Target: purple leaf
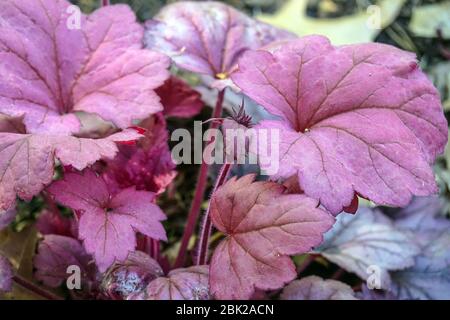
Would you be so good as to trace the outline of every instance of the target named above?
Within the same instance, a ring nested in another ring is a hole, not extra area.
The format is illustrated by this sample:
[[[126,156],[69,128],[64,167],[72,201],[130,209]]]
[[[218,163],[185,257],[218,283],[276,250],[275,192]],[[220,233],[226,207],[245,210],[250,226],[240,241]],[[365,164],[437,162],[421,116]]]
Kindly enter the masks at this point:
[[[35,275],[36,279],[43,282],[46,286],[55,288],[60,286],[70,275],[67,271],[69,266],[76,266],[80,268],[82,275],[86,275],[91,268],[89,264],[92,258],[88,255],[78,240],[60,235],[46,235],[43,240],[39,243],[38,251],[33,261],[36,271]]]
[[[189,85],[179,78],[172,76],[160,87],[156,89],[156,92],[159,96],[164,109],[163,114],[168,117],[177,117],[188,118],[196,115],[200,112],[204,105],[200,93],[192,89]]]
[[[375,266],[379,267],[380,283],[383,289],[390,289],[391,280],[388,271],[404,269],[413,265],[415,256],[421,251],[411,235],[402,231],[394,226],[393,222],[379,211],[361,207],[355,215],[345,214],[340,214],[332,230],[325,234],[325,240],[321,247],[317,249],[324,257],[348,271],[356,274],[362,279],[367,280],[371,274],[370,267]]]
[[[154,90],[168,78],[169,59],[162,55],[142,48],[143,29],[136,21],[135,15],[128,6],[120,5],[101,8],[88,16],[81,14],[78,27],[75,15],[69,13],[68,8],[71,4],[67,1],[41,0],[11,0],[0,2],[0,18],[2,30],[0,37],[0,56],[3,62],[0,67],[2,78],[0,89],[0,112],[13,116],[23,116],[28,133],[58,133],[69,134],[78,132],[80,125],[73,111],[84,111],[94,113],[122,128],[129,127],[134,119],[143,119],[163,109]]]
[[[273,114],[280,117],[280,121],[262,121],[259,128],[279,128],[280,135],[279,177],[288,178],[293,175],[298,175],[301,189],[309,196],[317,199],[334,214],[341,212],[343,208],[350,205],[356,193],[377,203],[395,206],[406,206],[414,195],[428,195],[437,191],[433,173],[430,167],[436,156],[442,152],[447,141],[447,122],[443,114],[438,92],[418,67],[414,55],[386,45],[378,44],[367,44],[333,47],[325,37],[311,36],[298,40],[281,43],[266,50],[248,51],[239,62],[237,71],[232,75],[232,79],[243,92]]]
[[[88,170],[81,174],[75,173],[66,174],[63,180],[54,183],[47,189],[55,197],[57,201],[80,213],[81,217],[79,221],[79,238],[84,241],[84,246],[87,252],[93,255],[101,272],[103,272],[116,261],[124,261],[130,252],[136,248],[136,232],[140,232],[152,238],[160,240],[166,240],[166,234],[160,221],[165,219],[165,215],[158,206],[153,203],[155,194],[151,192],[137,191],[132,187],[122,190],[116,194],[111,194],[103,178],[98,176],[93,172]]]
[[[131,300],[209,300],[208,266],[194,266],[189,268],[172,270],[167,277],[159,277],[151,282],[143,293],[130,297]]]
[[[77,228],[75,219],[64,217],[58,212],[51,210],[44,209],[39,215],[36,222],[36,227],[40,233],[44,235],[48,235],[52,234],[56,235],[72,237],[77,234],[76,229]]]
[[[264,290],[277,289],[295,278],[296,274],[295,267],[289,256],[307,252],[313,247],[320,244],[323,239],[322,235],[331,227],[334,221],[333,217],[317,207],[317,201],[302,195],[293,195],[283,194],[285,187],[272,182],[253,182],[255,175],[248,175],[238,180],[233,178],[215,192],[211,200],[211,218],[216,228],[226,234],[226,238],[221,242],[215,250],[211,261],[210,278],[212,295],[219,299],[247,299],[251,297],[256,288]]]
[[[140,251],[135,251],[130,253],[126,261],[124,262],[114,264],[105,274],[101,286],[103,291],[109,299],[126,300],[130,297],[142,293],[150,282],[156,278],[163,275],[163,271],[158,263],[146,254]]]
[[[0,293],[3,292],[8,292],[12,290],[14,272],[13,271],[11,263],[9,262],[7,258],[6,258],[0,254]]]
[[[4,229],[5,228],[15,219],[16,215],[16,211],[15,204],[13,204],[13,206],[9,209],[5,210],[1,210],[0,208],[0,230]]]
[[[218,79],[224,79],[232,72],[238,59],[246,50],[259,48],[276,40],[295,37],[289,33],[255,20],[229,6],[222,3],[212,1],[194,2],[189,0],[165,6],[153,19],[146,23],[146,32],[145,36],[146,46],[151,49],[159,50],[172,57],[176,64],[182,68],[195,72],[209,75]]]
[[[339,281],[329,279],[325,280],[316,276],[310,276],[292,282],[287,286],[283,290],[280,297],[281,300],[357,300],[354,292],[351,287],[346,284]]]
[[[40,192],[53,179],[55,156],[64,165],[70,165],[80,170],[102,158],[113,158],[117,152],[116,142],[136,140],[142,136],[134,130],[126,130],[102,139],[93,139],[77,138],[72,136],[37,134],[21,134],[0,132],[0,209],[6,210],[16,201],[16,195],[27,201]]]

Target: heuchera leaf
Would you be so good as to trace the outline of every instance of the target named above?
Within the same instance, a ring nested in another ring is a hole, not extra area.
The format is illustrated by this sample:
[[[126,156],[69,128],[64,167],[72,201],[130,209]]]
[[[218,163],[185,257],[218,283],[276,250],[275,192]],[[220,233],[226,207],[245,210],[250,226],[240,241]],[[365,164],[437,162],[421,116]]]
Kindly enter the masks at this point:
[[[209,277],[208,266],[193,266],[193,267],[182,269],[177,269],[170,271],[167,277],[160,277],[154,280],[149,284],[144,292],[138,295],[131,297],[132,300],[209,300]]]
[[[252,19],[234,8],[222,3],[213,1],[183,1],[165,7],[151,20],[146,23],[145,43],[148,48],[161,51],[170,56],[179,67],[195,72],[209,75],[221,79],[225,79],[232,70],[241,54],[249,49],[256,49],[276,40],[295,37],[289,33]]]
[[[163,114],[168,117],[179,117],[188,118],[197,115],[201,110],[204,104],[201,98],[201,94],[193,89],[181,79],[172,75],[162,86],[156,89],[156,92],[159,96],[164,109]]]
[[[319,36],[311,36],[275,45],[266,50],[248,51],[238,63],[238,70],[232,76],[233,81],[247,95],[273,114],[280,117],[279,121],[262,121],[259,128],[278,128],[280,132],[280,170],[276,176],[286,178],[298,174],[301,189],[309,196],[318,199],[333,215],[350,205],[356,193],[377,203],[395,206],[406,206],[414,195],[428,195],[437,191],[433,173],[430,167],[436,156],[442,152],[447,141],[447,122],[443,114],[438,92],[418,67],[414,55],[384,44],[367,44],[333,47],[326,38]]]
[[[76,133],[79,129],[79,122],[72,111],[84,111],[94,113],[122,128],[129,127],[134,119],[143,119],[163,109],[154,90],[161,85],[169,76],[167,69],[170,62],[168,58],[158,53],[142,49],[143,27],[138,24],[134,14],[128,6],[122,5],[104,7],[88,16],[81,14],[79,22],[73,10],[69,10],[70,2],[63,0],[9,0],[0,2],[0,24],[2,31],[0,38],[0,73],[2,80],[0,87],[0,112],[13,116],[24,116],[24,121],[29,133]]]
[[[1,230],[5,228],[15,219],[16,213],[15,205],[13,205],[10,209],[6,210],[1,210],[0,208],[0,230]]]
[[[146,130],[142,139],[135,145],[122,145],[118,147],[120,151],[115,158],[108,160],[106,169],[103,175],[110,189],[121,189],[135,186],[137,190],[146,190],[159,194],[165,191],[167,186],[171,183],[176,176],[175,165],[172,158],[168,143],[169,137],[164,116],[159,113],[140,123],[140,127]]]
[[[115,263],[105,274],[102,280],[101,289],[108,298],[119,300],[126,300],[135,295],[140,294],[144,291],[149,283],[156,278],[163,275],[163,271],[158,262],[143,252],[139,251],[132,251],[129,255],[126,261]]]
[[[68,237],[57,235],[46,235],[43,240],[39,243],[37,255],[36,253],[33,263],[36,270],[35,277],[37,280],[41,281],[47,286],[57,288],[71,275],[67,271],[68,266],[75,266],[79,267],[83,276],[85,276],[90,268],[89,263],[92,259],[86,252],[78,240]]]
[[[69,218],[63,216],[58,212],[51,210],[44,209],[39,215],[36,222],[36,227],[39,232],[43,235],[48,235],[52,234],[56,235],[72,237],[76,237],[77,232],[76,231],[77,227],[75,219]]]
[[[333,217],[326,212],[318,208],[318,201],[302,195],[294,195],[282,194],[286,190],[283,186],[273,182],[253,182],[255,175],[248,175],[239,179],[233,178],[215,192],[211,200],[211,219],[218,230],[226,234],[226,238],[221,242],[215,250],[211,261],[210,272],[211,294],[218,299],[249,299],[257,288],[262,290],[277,289],[295,278],[296,274],[295,266],[289,256],[307,252],[313,247],[320,244],[323,238],[322,234],[330,228],[334,221]]]
[[[346,284],[339,281],[329,279],[325,280],[316,276],[310,276],[292,282],[287,286],[283,290],[280,297],[281,300],[357,300],[354,292],[351,287]]]
[[[11,263],[9,262],[7,258],[6,258],[0,254],[0,293],[4,292],[8,292],[12,290],[12,286],[13,282],[12,280],[14,275]]]
[[[102,139],[96,139],[78,138],[73,136],[38,134],[23,134],[0,132],[0,209],[6,210],[16,201],[16,195],[25,200],[29,200],[51,182],[54,172],[55,157],[64,165],[70,165],[76,169],[81,170],[102,158],[113,158],[117,152],[116,142],[136,140],[142,136],[134,130],[129,129]]]
[[[345,214],[340,214],[332,230],[325,234],[325,241],[317,250],[326,258],[348,271],[355,273],[365,281],[371,274],[369,267],[376,266],[380,269],[378,274],[381,276],[381,285],[383,289],[390,289],[391,280],[388,271],[404,269],[414,264],[414,257],[418,254],[420,250],[413,237],[406,233],[396,228],[392,222],[378,210],[361,207],[355,215]]]
[[[401,210],[396,217],[400,217],[395,221],[396,226],[406,231],[412,232],[413,236],[420,244],[421,252],[415,259],[415,264],[410,268],[392,273],[393,285],[391,291],[400,299],[450,299],[450,220],[440,216],[441,212],[435,210],[436,206],[439,202],[439,198],[421,198],[415,199],[411,207]],[[405,215],[405,211],[411,213],[409,216]]]
[[[47,189],[60,203],[78,212],[81,216],[79,222],[79,239],[83,241],[86,251],[93,255],[100,271],[103,272],[116,261],[124,261],[130,252],[136,248],[136,232],[140,232],[154,239],[161,240],[166,240],[166,234],[160,221],[165,219],[165,215],[158,206],[153,203],[155,194],[151,192],[138,191],[133,187],[122,190],[115,194],[110,193],[104,179],[87,169],[82,174],[74,173],[66,174],[63,180],[54,183]]]

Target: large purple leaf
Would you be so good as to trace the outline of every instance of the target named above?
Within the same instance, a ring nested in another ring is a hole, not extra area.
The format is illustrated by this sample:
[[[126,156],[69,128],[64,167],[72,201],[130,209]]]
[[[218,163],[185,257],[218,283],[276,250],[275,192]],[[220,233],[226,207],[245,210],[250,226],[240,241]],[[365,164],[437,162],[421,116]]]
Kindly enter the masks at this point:
[[[307,252],[313,247],[319,245],[323,239],[322,235],[331,227],[334,221],[333,217],[317,207],[317,201],[302,195],[293,195],[283,194],[285,188],[273,182],[253,182],[255,175],[248,175],[238,180],[233,178],[215,192],[211,200],[211,218],[217,229],[226,234],[226,238],[221,242],[215,250],[211,261],[210,278],[212,295],[219,299],[249,299],[257,288],[262,290],[277,289],[295,278],[296,274],[295,267],[289,256]]]
[[[266,50],[248,51],[238,63],[238,70],[231,77],[241,90],[271,113],[280,117],[280,121],[262,121],[260,128],[278,128],[280,132],[280,170],[277,175],[285,178],[298,174],[300,186],[307,195],[317,199],[335,215],[349,206],[356,193],[381,204],[406,206],[413,195],[428,195],[437,191],[430,165],[438,154],[442,152],[447,141],[447,123],[443,114],[438,93],[431,83],[418,68],[414,55],[386,45],[378,44],[367,44],[333,47],[325,37],[311,36],[273,46]]]
[[[280,30],[261,22],[254,20],[233,8],[223,3],[212,1],[183,1],[165,7],[151,20],[146,23],[146,32],[145,36],[146,46],[151,49],[159,50],[172,57],[176,64],[182,68],[195,72],[205,74],[221,79],[225,78],[233,69],[238,59],[246,50],[259,48],[273,41],[293,37],[290,33]]]
[[[414,258],[419,254],[420,249],[415,240],[410,234],[395,227],[394,223],[377,209],[372,209],[361,207],[355,215],[340,213],[333,228],[325,234],[325,240],[318,250],[324,257],[348,271],[356,274],[362,279],[367,280],[371,275],[373,271],[380,271],[377,273],[380,277],[380,284],[383,289],[389,289],[391,285],[391,279],[389,275],[389,271],[399,270],[411,267],[414,263]],[[370,270],[374,265],[380,270]]]
[[[24,134],[0,132],[0,209],[6,210],[15,202],[16,195],[25,200],[29,200],[51,182],[53,177],[55,158],[59,159],[63,165],[70,165],[80,170],[102,158],[113,158],[117,152],[116,142],[135,140],[142,136],[134,130],[126,130],[102,139],[96,139],[78,138],[73,136],[38,134]]]
[[[103,272],[116,261],[124,261],[130,252],[136,248],[136,232],[140,232],[154,239],[166,240],[166,234],[160,221],[165,219],[165,215],[158,206],[153,203],[155,193],[143,191],[136,191],[134,187],[122,190],[114,194],[110,193],[106,184],[102,177],[98,177],[93,171],[87,170],[81,174],[75,173],[66,174],[63,180],[54,183],[47,189],[55,197],[57,201],[80,213],[81,217],[79,221],[79,238],[83,240],[86,251],[94,256],[99,270]]]
[[[280,296],[281,300],[357,300],[354,292],[351,287],[346,284],[339,281],[329,279],[325,280],[316,276],[309,276],[300,280],[296,280],[292,282],[284,288]]]
[[[169,74],[166,69],[170,59],[160,54],[142,49],[143,28],[137,23],[133,12],[128,6],[120,5],[102,8],[87,16],[81,14],[78,27],[76,21],[76,16],[70,14],[68,9],[70,2],[63,0],[8,0],[0,2],[0,17],[2,33],[0,35],[0,74],[2,79],[0,86],[0,112],[14,116],[23,115],[29,133],[76,133],[79,129],[79,122],[72,111],[85,111],[99,114],[103,119],[111,121],[119,127],[124,128],[131,125],[132,120],[145,118],[151,114],[162,110],[158,97],[153,90],[162,84]]]
[[[131,297],[132,300],[209,300],[208,266],[194,266],[189,268],[172,270],[166,277],[160,277],[150,282],[146,289],[143,293]]]
[[[0,293],[4,292],[8,292],[12,290],[13,281],[12,280],[14,275],[11,263],[9,262],[7,258],[6,258],[0,254]]]
[[[89,263],[92,258],[87,254],[79,241],[73,238],[57,235],[46,235],[39,245],[38,250],[33,262],[36,270],[35,276],[37,280],[42,281],[46,286],[58,288],[71,274],[66,272],[69,266],[75,266],[79,267],[83,276],[87,275],[90,268]]]

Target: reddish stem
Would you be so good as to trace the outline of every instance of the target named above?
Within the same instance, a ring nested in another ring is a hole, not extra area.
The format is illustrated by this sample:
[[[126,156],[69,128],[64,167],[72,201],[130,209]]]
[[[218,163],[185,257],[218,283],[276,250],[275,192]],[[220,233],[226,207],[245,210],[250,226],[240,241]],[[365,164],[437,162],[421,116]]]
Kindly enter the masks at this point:
[[[17,283],[17,284],[30,291],[48,300],[63,300],[62,298],[39,287],[18,275],[13,276],[13,281]]]
[[[106,6],[110,5],[110,1],[108,0],[102,0],[101,2],[103,7]]]
[[[208,251],[209,241],[212,228],[212,222],[209,215],[210,211],[210,202],[206,211],[203,219],[201,231],[198,248],[198,252],[196,258],[196,265],[202,265],[207,263]],[[222,166],[212,193],[211,198],[219,187],[224,184],[232,167],[232,164],[227,163]]]
[[[182,267],[184,263],[189,242],[193,234],[199,215],[207,184],[209,165],[204,162],[202,156],[202,162],[198,177],[194,197],[190,209],[185,230],[183,234],[179,251],[174,267],[178,268]],[[223,103],[225,92],[225,88],[219,92],[212,118],[218,118],[222,116]],[[209,125],[209,129],[218,129],[219,123],[213,120]]]
[[[299,275],[307,269],[314,261],[316,257],[315,255],[310,254],[303,262],[298,268],[297,270],[297,274]]]
[[[345,270],[341,268],[339,268],[331,277],[331,279],[336,280],[338,280],[345,272]]]

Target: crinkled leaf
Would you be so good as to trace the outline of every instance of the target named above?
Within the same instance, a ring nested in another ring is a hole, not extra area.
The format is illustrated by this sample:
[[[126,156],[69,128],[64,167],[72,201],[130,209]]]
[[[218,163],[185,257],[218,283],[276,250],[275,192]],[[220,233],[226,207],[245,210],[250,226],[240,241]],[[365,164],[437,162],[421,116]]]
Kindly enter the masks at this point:
[[[326,280],[316,276],[310,276],[292,282],[287,286],[283,290],[280,297],[281,300],[357,300],[354,292],[350,286],[342,282],[330,279]]]
[[[160,98],[164,109],[164,116],[182,117],[186,118],[195,116],[200,112],[204,104],[202,102],[200,93],[194,90],[186,83],[178,77],[172,76],[160,87],[156,91]]]
[[[148,48],[162,51],[173,58],[176,64],[185,69],[223,79],[231,72],[241,54],[249,49],[257,49],[273,41],[294,36],[287,32],[257,21],[223,3],[211,1],[196,2],[192,1],[183,1],[165,7],[151,20],[146,23],[145,41]]]
[[[253,182],[255,175],[248,175],[238,180],[233,178],[215,192],[211,200],[211,218],[217,229],[226,234],[226,238],[221,242],[215,250],[211,261],[210,278],[212,295],[219,299],[247,299],[251,297],[256,288],[264,290],[277,289],[296,277],[295,266],[289,256],[307,252],[313,247],[320,244],[323,239],[322,235],[331,227],[334,221],[333,217],[318,207],[317,201],[302,195],[293,195],[283,194],[285,187],[273,182]]]
[[[414,264],[414,258],[421,250],[409,234],[397,229],[391,221],[379,211],[361,207],[355,215],[345,214],[344,213],[338,216],[336,224],[325,236],[325,241],[318,250],[324,257],[348,271],[356,274],[361,278],[366,280],[371,276],[374,271],[381,277],[380,281],[383,289],[389,289],[391,280],[388,271],[404,269]],[[374,267],[380,270],[372,269]]]
[[[13,281],[12,281],[14,274],[11,263],[9,262],[7,258],[6,258],[0,254],[0,293],[4,292],[8,292],[12,290],[12,287]]]
[[[64,165],[70,165],[80,170],[102,158],[113,158],[117,152],[117,147],[115,142],[135,140],[142,136],[133,130],[126,130],[102,139],[87,139],[70,136],[39,134],[0,133],[0,208],[7,209],[15,202],[16,195],[25,200],[29,200],[53,180],[55,157]]]
[[[166,277],[160,277],[154,280],[149,284],[144,292],[131,298],[134,300],[209,300],[209,291],[208,266],[194,266],[189,268],[172,270]]]
[[[122,189],[135,186],[137,190],[146,190],[159,194],[165,191],[168,185],[172,182],[176,175],[175,164],[172,158],[168,143],[169,137],[166,122],[164,116],[159,113],[140,123],[140,126],[145,129],[144,138],[140,139],[136,145],[123,145],[119,146],[119,152],[116,157],[107,161],[107,166],[103,175],[110,189]]]
[[[155,239],[166,240],[166,234],[160,221],[165,219],[165,215],[158,206],[153,203],[155,193],[143,191],[136,191],[134,187],[122,190],[115,194],[111,194],[103,178],[98,176],[93,172],[88,170],[81,174],[75,173],[66,174],[63,180],[53,183],[47,190],[55,197],[57,201],[80,213],[81,217],[79,221],[79,237],[83,242],[87,252],[93,255],[100,271],[103,272],[116,261],[124,261],[130,252],[136,248],[136,231]]]
[[[69,10],[70,2],[63,0],[11,0],[0,2],[0,23],[2,31],[0,38],[0,57],[2,61],[0,68],[1,81],[0,90],[0,112],[13,116],[23,116],[28,132],[35,133],[76,133],[79,129],[79,121],[72,112],[77,110],[95,113],[123,128],[130,126],[133,119],[143,119],[151,114],[163,110],[153,89],[157,88],[167,79],[169,59],[162,55],[142,48],[143,28],[136,21],[135,15],[128,6],[121,5],[102,8],[87,16],[80,13],[79,20],[73,9]]]
[[[414,55],[384,44],[367,44],[333,47],[325,37],[311,36],[277,45],[267,50],[248,51],[238,63],[238,71],[232,74],[232,79],[243,92],[273,114],[281,117],[280,121],[262,121],[260,128],[278,129],[280,133],[279,169],[278,176],[286,178],[298,174],[301,189],[309,196],[317,199],[335,215],[352,202],[355,192],[377,203],[404,207],[414,195],[428,195],[437,191],[433,173],[430,167],[436,156],[443,152],[447,139],[447,122],[444,116],[437,91],[426,77],[418,68]]]
[[[79,241],[75,239],[58,235],[46,235],[43,240],[39,243],[38,251],[34,259],[34,266],[36,270],[35,277],[37,280],[41,281],[47,286],[57,288],[71,275],[67,272],[69,266],[76,266],[80,268],[83,276],[85,276],[89,268],[88,264],[91,259],[91,257],[87,254]]]

